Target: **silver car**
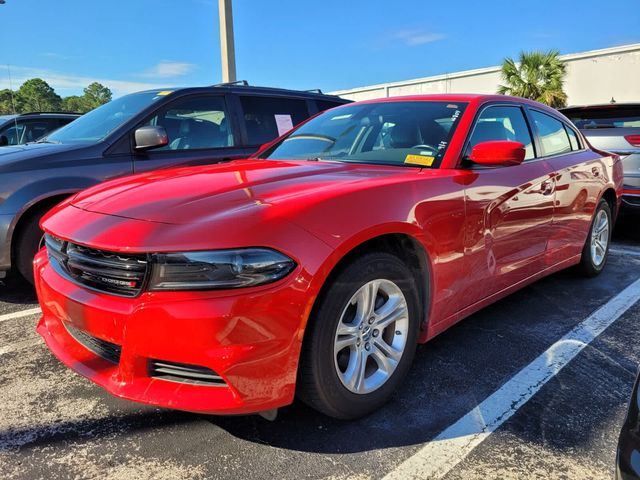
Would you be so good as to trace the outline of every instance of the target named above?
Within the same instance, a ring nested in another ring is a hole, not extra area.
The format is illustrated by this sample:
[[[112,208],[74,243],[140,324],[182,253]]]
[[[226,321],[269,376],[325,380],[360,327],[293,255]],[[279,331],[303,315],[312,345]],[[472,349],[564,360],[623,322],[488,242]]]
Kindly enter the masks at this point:
[[[623,210],[629,211],[633,208],[640,210],[640,103],[612,103],[608,104],[571,107],[559,110],[576,125],[595,148],[619,154],[623,158],[624,176]]]

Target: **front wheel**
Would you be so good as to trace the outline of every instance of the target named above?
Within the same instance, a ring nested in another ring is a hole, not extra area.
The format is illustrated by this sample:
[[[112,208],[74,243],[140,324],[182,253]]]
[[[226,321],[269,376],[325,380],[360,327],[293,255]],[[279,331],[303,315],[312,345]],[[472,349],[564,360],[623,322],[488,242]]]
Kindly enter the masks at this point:
[[[580,264],[580,269],[585,276],[594,277],[601,273],[605,266],[608,257],[612,231],[612,216],[611,209],[607,201],[603,199],[601,199],[596,209],[589,232],[587,240],[583,248]]]
[[[331,282],[321,297],[309,324],[302,353],[298,383],[299,397],[312,407],[332,417],[344,419],[358,418],[379,408],[389,399],[409,370],[415,351],[419,326],[420,311],[416,283],[410,269],[396,256],[386,253],[369,253],[347,265]]]

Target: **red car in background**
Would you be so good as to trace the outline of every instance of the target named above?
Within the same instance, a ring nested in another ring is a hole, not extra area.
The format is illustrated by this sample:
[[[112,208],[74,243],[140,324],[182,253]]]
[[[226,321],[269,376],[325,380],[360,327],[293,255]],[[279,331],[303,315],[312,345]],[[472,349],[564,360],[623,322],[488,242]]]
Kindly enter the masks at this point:
[[[350,104],[321,113],[264,148],[253,158],[216,165],[157,171],[111,181],[84,191],[55,208],[42,221],[47,243],[34,262],[37,291],[43,314],[37,329],[53,353],[68,366],[121,398],[182,410],[223,414],[269,412],[299,398],[323,413],[340,418],[356,418],[379,408],[399,385],[410,367],[417,343],[425,342],[475,311],[544,276],[575,264],[592,277],[605,267],[613,223],[621,202],[622,168],[617,156],[593,150],[565,116],[536,102],[503,96],[440,95],[393,98]]]

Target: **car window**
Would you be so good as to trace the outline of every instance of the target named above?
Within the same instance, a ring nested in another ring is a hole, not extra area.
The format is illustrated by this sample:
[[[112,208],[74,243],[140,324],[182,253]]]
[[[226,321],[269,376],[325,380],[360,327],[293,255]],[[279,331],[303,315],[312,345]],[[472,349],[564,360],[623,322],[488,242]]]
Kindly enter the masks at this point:
[[[249,145],[259,145],[269,142],[283,134],[296,125],[308,118],[309,114],[306,100],[302,99],[250,96],[239,96],[244,114],[244,121],[247,133]]]
[[[183,150],[230,147],[234,145],[234,140],[223,96],[202,96],[198,97],[189,97],[175,101],[151,117],[145,124],[164,127],[170,142],[164,147],[155,149],[154,151],[169,150]]]
[[[628,106],[607,105],[564,110],[563,113],[580,129],[622,128],[640,128],[640,106]]]
[[[394,101],[346,105],[320,114],[295,130],[263,154],[268,159],[294,159],[327,160],[353,163],[394,165],[412,167],[438,167],[444,155],[467,104],[462,102],[414,101]]]
[[[30,120],[25,122],[25,129],[23,135],[23,143],[30,142],[35,142],[49,133],[59,128],[57,119],[39,119],[37,120]]]
[[[533,110],[532,109],[531,114],[542,145],[543,154],[546,156],[556,155],[566,153],[572,150],[568,134],[562,122],[546,114]]]
[[[534,158],[535,154],[531,136],[528,126],[521,108],[516,106],[497,106],[490,106],[483,110],[478,119],[474,128],[469,144],[467,148],[466,155],[470,155],[473,147],[480,143],[488,141],[514,141],[519,142],[525,145],[525,161]]]
[[[315,100],[319,112],[320,112],[339,106],[345,104],[341,102],[340,102],[324,100]]]
[[[570,128],[565,125],[566,130],[569,137],[570,144],[573,151],[580,150],[580,144],[576,134],[574,130]]]
[[[8,141],[8,145],[17,145],[21,143],[23,136],[25,127],[24,123],[19,123],[11,122],[9,125],[0,130],[0,135],[6,137]]]

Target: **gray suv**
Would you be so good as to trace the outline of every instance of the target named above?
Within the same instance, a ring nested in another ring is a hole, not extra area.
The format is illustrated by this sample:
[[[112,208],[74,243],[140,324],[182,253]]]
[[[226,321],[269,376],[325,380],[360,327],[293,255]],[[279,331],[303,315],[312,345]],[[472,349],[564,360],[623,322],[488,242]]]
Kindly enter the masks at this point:
[[[207,164],[247,157],[252,154],[263,144],[269,142],[302,121],[319,112],[349,102],[339,97],[324,95],[320,92],[307,92],[250,86],[246,84],[145,91],[118,98],[84,115],[73,122],[34,143],[0,148],[0,279],[13,267],[26,279],[32,281],[32,260],[43,238],[38,221],[52,207],[72,194],[110,178],[172,166]]]
[[[608,104],[572,107],[559,110],[578,127],[591,144],[596,148],[618,154],[623,158],[624,176],[623,207],[620,213],[640,212],[640,103],[611,103]]]

